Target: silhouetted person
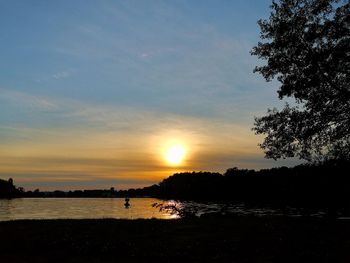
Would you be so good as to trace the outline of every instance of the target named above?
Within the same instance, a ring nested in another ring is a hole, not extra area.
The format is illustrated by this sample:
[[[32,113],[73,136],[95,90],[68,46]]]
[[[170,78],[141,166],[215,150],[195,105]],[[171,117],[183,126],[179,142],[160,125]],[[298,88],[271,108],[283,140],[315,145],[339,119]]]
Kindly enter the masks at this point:
[[[131,200],[129,198],[125,198],[125,205],[124,203],[125,208],[129,208],[130,206],[129,200]]]

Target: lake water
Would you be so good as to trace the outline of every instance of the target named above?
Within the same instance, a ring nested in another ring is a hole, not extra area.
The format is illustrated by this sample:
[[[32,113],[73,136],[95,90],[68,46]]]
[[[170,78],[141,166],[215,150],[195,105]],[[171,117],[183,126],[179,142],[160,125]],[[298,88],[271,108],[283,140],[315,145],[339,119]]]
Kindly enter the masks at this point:
[[[253,207],[248,207],[243,204],[230,204],[208,203],[186,202],[165,201],[153,198],[132,198],[130,201],[131,206],[126,209],[124,205],[125,201],[123,198],[21,198],[9,200],[5,199],[0,199],[0,221],[23,219],[64,219],[68,218],[75,219],[113,218],[128,219],[137,219],[141,218],[146,219],[152,218],[165,219],[172,219],[179,218],[179,211],[187,211],[194,215],[199,216],[212,213],[261,216],[277,216],[286,215],[285,212],[278,209]],[[287,208],[287,216],[302,216],[306,215],[311,216],[320,217],[324,216],[326,212],[322,210],[310,211],[301,210],[293,208]],[[164,206],[176,207],[176,209],[162,209],[162,211],[158,208],[152,205],[156,203],[165,205]]]
[[[75,219],[112,218],[135,219],[142,218],[146,219],[151,218],[168,219],[177,218],[177,216],[166,212],[167,211],[160,211],[159,208],[152,207],[152,204],[162,202],[160,200],[152,198],[132,198],[130,201],[131,206],[129,208],[125,208],[124,204],[125,202],[123,198],[20,198],[10,200],[4,199],[0,199],[0,221],[23,219],[63,219],[68,218]]]

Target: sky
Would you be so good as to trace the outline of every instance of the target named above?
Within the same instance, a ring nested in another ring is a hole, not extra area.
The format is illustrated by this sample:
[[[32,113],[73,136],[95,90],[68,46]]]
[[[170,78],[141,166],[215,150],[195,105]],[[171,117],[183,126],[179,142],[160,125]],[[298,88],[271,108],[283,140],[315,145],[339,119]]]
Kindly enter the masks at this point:
[[[259,75],[253,72],[254,66],[264,63],[248,53],[259,40],[258,18],[268,18],[270,0],[200,1],[195,0],[79,1],[0,0],[0,178],[5,179],[12,177],[16,184],[29,190],[38,188],[42,190],[110,188],[122,189],[147,186],[158,182],[176,172],[189,171],[210,171],[223,173],[227,169],[233,167],[257,169],[296,164],[296,160],[267,160],[258,145],[263,139],[252,131],[255,116],[263,116],[268,108],[284,105],[277,97],[278,81],[267,82]],[[174,145],[181,145],[185,153],[182,162],[174,165],[166,161],[166,152]]]

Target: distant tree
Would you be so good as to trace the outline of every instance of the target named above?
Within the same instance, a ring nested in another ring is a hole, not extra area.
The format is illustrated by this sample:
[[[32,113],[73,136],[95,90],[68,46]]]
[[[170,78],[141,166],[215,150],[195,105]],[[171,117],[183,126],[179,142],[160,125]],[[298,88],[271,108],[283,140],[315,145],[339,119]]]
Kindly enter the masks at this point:
[[[0,180],[0,198],[13,198],[22,196],[23,192],[24,194],[24,189],[20,187],[18,188],[15,187],[13,183],[13,181],[11,178],[6,181],[1,179]]]
[[[256,67],[254,72],[259,72],[268,81],[276,78],[281,84],[278,92],[279,98],[290,97],[295,98],[295,104],[291,106],[287,104],[282,110],[269,109],[266,116],[255,118],[255,125],[253,129],[258,134],[265,134],[266,136],[260,147],[265,151],[266,157],[276,159],[290,157],[297,157],[308,160],[341,159],[350,159],[350,5],[349,1],[333,0],[280,0],[272,2],[270,18],[266,20],[259,20],[262,42],[259,42],[250,53],[268,61],[265,65]]]

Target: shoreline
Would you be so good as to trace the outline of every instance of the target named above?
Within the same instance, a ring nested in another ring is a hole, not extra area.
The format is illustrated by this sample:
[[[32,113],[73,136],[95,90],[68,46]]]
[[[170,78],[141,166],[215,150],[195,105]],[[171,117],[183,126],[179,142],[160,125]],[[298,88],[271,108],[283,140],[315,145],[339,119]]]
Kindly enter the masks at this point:
[[[238,216],[234,217],[214,217],[166,220],[154,219],[70,219],[48,220],[17,220],[0,222],[0,248],[1,262],[114,262],[286,262],[348,262],[350,258],[350,220],[328,220],[317,218],[296,218]]]

